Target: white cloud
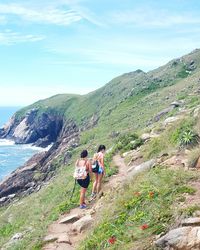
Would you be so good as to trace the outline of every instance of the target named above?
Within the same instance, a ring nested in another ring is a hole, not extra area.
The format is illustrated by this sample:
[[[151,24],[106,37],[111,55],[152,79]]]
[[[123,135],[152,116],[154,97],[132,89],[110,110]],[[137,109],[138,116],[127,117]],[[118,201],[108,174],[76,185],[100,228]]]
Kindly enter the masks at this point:
[[[43,23],[48,24],[63,25],[65,26],[70,24],[74,22],[80,21],[82,18],[78,13],[72,10],[66,10],[63,8],[57,8],[50,6],[43,6],[43,9],[40,5],[41,8],[37,8],[32,6],[28,6],[16,4],[0,4],[0,14],[9,15],[14,15],[24,20],[31,22]]]
[[[24,35],[16,32],[12,32],[11,30],[7,30],[3,32],[0,32],[0,44],[3,45],[10,45],[18,43],[31,42],[35,42],[40,41],[46,38],[45,37],[45,36],[26,34],[28,35]]]
[[[135,9],[123,11],[116,11],[110,14],[110,18],[111,22],[119,24],[127,24],[139,26],[150,27],[167,27],[175,25],[200,24],[200,19],[199,15],[196,15],[184,12],[185,13],[173,13],[163,9],[141,8],[139,9]]]

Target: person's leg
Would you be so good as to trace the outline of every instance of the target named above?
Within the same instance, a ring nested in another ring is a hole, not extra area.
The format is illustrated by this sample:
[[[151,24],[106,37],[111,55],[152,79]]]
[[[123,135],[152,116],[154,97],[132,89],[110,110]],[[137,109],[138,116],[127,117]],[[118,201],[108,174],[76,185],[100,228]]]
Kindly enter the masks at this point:
[[[101,185],[103,176],[103,174],[98,174],[97,185],[97,193],[99,193],[101,189]]]
[[[98,175],[97,173],[94,173],[95,177],[94,184],[93,182],[92,194],[95,194],[97,191]]]
[[[80,195],[80,205],[84,205],[85,203],[85,194],[87,189],[82,187],[81,186]]]

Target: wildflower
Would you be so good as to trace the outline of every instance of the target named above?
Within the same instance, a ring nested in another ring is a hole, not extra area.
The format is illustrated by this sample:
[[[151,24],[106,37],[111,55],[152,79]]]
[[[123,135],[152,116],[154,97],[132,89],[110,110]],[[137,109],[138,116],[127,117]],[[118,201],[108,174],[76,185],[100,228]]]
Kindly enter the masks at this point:
[[[140,228],[142,229],[140,230],[144,230],[148,228],[149,226],[147,224],[143,224]]]
[[[134,194],[137,198],[138,197],[142,194],[139,192],[134,192]]]
[[[152,198],[154,197],[154,192],[150,191],[152,192],[149,192],[149,197]]]
[[[117,237],[113,236],[112,237],[108,239],[108,243],[113,244],[116,242],[116,238]]]

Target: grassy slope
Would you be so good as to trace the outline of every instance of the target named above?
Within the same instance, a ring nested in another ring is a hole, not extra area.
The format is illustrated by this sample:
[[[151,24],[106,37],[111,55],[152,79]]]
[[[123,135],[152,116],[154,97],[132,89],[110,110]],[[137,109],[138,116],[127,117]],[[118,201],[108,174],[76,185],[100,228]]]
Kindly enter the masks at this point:
[[[172,224],[176,221],[178,215],[183,214],[185,211],[175,210],[173,206],[175,200],[177,202],[183,199],[185,194],[194,194],[196,190],[187,183],[195,178],[199,180],[200,176],[193,172],[185,172],[181,170],[171,170],[157,166],[157,167],[148,172],[142,173],[124,186],[120,191],[110,194],[101,213],[92,233],[80,245],[80,250],[86,250],[119,249],[141,249],[145,250],[155,249],[151,243],[155,236],[167,231]],[[111,245],[108,241],[113,236],[117,237],[115,244]]]
[[[14,233],[26,231],[30,226],[35,229],[27,233],[25,237],[15,246],[10,249],[28,249],[37,249],[36,245],[45,233],[48,224],[58,217],[60,210],[69,208],[69,204],[64,202],[68,197],[65,192],[66,188],[69,192],[74,184],[70,174],[73,168],[73,162],[81,148],[88,148],[92,151],[97,144],[104,143],[110,146],[114,143],[110,136],[112,131],[139,131],[144,129],[147,121],[177,98],[184,98],[188,106],[196,105],[200,102],[195,97],[187,95],[198,88],[198,80],[200,76],[199,68],[197,68],[191,76],[182,78],[182,76],[175,77],[178,73],[183,71],[184,66],[182,62],[178,65],[172,66],[172,61],[169,64],[146,74],[141,72],[131,73],[118,77],[102,88],[85,96],[67,95],[56,96],[44,101],[40,101],[20,111],[17,115],[20,117],[27,110],[34,107],[40,107],[41,110],[48,110],[54,108],[58,114],[65,114],[66,117],[75,118],[79,124],[83,121],[83,117],[90,117],[95,113],[101,114],[98,126],[81,134],[82,145],[74,151],[74,155],[70,167],[62,166],[62,162],[56,162],[60,168],[55,179],[47,186],[37,193],[23,199],[22,202],[18,202],[9,208],[0,208],[0,245],[1,246],[6,243]],[[189,61],[193,58],[199,66],[200,61],[200,52],[187,56],[184,60]],[[157,77],[162,78],[162,82],[157,82],[153,79]],[[133,96],[127,97],[131,92],[134,87]]]

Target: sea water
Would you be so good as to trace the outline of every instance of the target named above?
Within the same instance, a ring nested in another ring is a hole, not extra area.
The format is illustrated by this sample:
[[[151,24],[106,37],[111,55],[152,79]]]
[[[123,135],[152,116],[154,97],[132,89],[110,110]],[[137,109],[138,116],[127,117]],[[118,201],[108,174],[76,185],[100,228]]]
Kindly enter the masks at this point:
[[[20,166],[21,166],[30,158],[36,153],[42,150],[41,148],[34,147],[30,145],[15,145],[13,141],[8,140],[0,139],[0,181],[8,175],[13,171]],[[2,127],[9,119],[19,108],[17,107],[0,107],[0,127]]]

